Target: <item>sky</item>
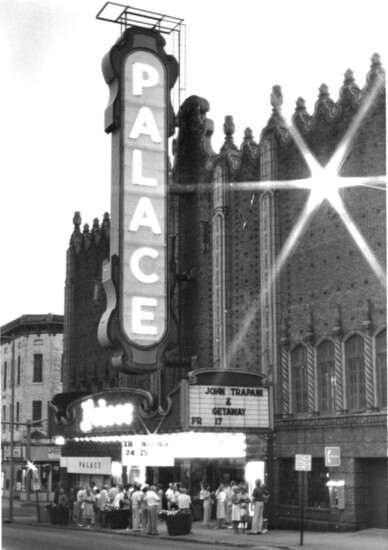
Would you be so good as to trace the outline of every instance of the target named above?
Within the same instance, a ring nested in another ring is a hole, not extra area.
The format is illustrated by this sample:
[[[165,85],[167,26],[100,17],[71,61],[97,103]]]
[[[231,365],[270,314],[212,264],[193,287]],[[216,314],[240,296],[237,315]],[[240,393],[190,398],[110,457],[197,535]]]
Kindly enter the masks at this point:
[[[2,113],[0,178],[1,186],[1,269],[0,326],[24,314],[63,313],[66,251],[73,228],[74,211],[81,211],[82,222],[91,225],[96,217],[102,220],[104,212],[110,211],[110,137],[103,130],[104,111],[108,100],[108,89],[101,74],[101,59],[119,37],[120,25],[96,20],[95,16],[105,3],[101,0],[0,0],[1,109]],[[291,118],[298,96],[305,99],[308,112],[312,115],[320,84],[327,83],[333,100],[337,101],[345,70],[353,69],[357,85],[363,87],[373,53],[378,52],[386,69],[388,60],[384,0],[370,0],[364,4],[348,0],[324,1],[252,0],[131,0],[131,6],[183,18],[186,25],[186,96],[199,95],[211,102],[208,117],[215,121],[213,148],[218,152],[223,142],[222,124],[226,115],[233,115],[236,127],[235,142],[240,145],[245,127],[252,127],[256,141],[271,114],[270,96],[272,85],[281,85],[284,97],[283,112],[287,119]]]

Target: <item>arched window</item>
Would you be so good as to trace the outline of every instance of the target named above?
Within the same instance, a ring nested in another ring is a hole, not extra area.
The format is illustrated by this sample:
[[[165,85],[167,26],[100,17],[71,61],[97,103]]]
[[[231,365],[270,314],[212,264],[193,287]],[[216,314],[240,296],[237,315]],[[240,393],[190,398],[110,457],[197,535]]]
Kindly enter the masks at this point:
[[[377,391],[378,405],[380,408],[387,407],[387,373],[386,340],[386,330],[382,331],[376,337],[376,363],[377,385]]]
[[[346,341],[345,348],[346,372],[347,396],[348,409],[353,410],[362,410],[366,408],[365,381],[364,358],[364,342],[361,336],[356,335],[351,337]]]
[[[307,379],[307,352],[305,347],[299,344],[291,353],[291,357],[292,379],[294,412],[297,414],[308,413],[308,402]]]
[[[335,382],[334,359],[334,344],[330,341],[324,341],[317,347],[317,363],[318,385],[318,401],[319,411],[324,413],[333,412],[335,409]]]

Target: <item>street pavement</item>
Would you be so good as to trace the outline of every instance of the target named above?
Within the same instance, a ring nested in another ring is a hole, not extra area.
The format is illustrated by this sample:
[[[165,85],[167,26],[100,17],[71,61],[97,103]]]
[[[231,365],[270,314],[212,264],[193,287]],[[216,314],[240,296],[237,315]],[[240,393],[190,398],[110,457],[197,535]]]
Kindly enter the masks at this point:
[[[182,541],[182,543],[194,543],[201,545],[216,545],[222,547],[235,547],[268,550],[272,549],[291,550],[300,548],[300,532],[291,530],[271,530],[262,535],[236,534],[230,529],[217,529],[215,524],[210,528],[204,528],[200,522],[194,522],[191,535],[169,537],[164,520],[158,523],[159,540]],[[303,532],[303,548],[310,550],[388,550],[388,529],[368,529],[361,531],[347,533],[315,532]],[[38,526],[36,505],[24,505],[15,500],[13,518],[13,523],[21,523]],[[92,530],[96,538],[103,531],[120,536],[131,538],[132,543],[141,538],[150,538],[145,534],[124,530],[114,530],[106,529],[102,530],[94,526]],[[71,524],[64,528],[43,521],[39,526],[43,529],[50,529],[85,530],[75,524]],[[2,499],[2,520],[4,524],[8,519],[8,500]],[[40,504],[41,518],[44,518],[43,510],[44,504]],[[183,548],[187,544],[182,544]]]

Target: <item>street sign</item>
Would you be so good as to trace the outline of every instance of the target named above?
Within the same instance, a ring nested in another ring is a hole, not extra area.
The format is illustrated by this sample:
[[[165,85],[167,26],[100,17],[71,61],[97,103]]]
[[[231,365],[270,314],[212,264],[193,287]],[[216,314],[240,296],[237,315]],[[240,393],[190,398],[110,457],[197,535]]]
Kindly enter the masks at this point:
[[[301,454],[296,454],[295,457],[295,470],[298,471],[311,471],[311,461],[312,457],[311,455]]]
[[[39,491],[41,489],[41,485],[39,480],[32,480],[32,487],[34,491]]]
[[[341,461],[340,456],[340,447],[325,447],[325,466],[330,467],[336,467],[340,466]]]

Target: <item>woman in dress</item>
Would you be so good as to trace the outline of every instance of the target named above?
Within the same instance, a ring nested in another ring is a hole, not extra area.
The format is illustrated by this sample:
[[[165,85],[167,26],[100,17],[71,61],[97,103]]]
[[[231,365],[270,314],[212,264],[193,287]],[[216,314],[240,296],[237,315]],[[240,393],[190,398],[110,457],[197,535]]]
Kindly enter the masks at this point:
[[[219,488],[217,490],[215,495],[217,502],[216,514],[218,525],[216,526],[220,529],[225,528],[226,510],[226,494],[224,485],[220,484]]]
[[[234,533],[238,533],[238,526],[241,520],[240,496],[239,489],[237,485],[232,487],[232,495],[231,499],[232,505],[232,515],[231,517]]]
[[[83,527],[89,528],[94,524],[95,520],[94,509],[95,497],[92,492],[90,487],[88,487],[85,494],[83,498],[83,512],[82,516],[83,520]]]
[[[242,533],[245,533],[246,529],[247,529],[249,512],[250,498],[248,493],[247,488],[242,482],[239,487],[240,499],[240,513],[242,528]]]
[[[210,489],[208,484],[204,483],[203,488],[200,493],[200,497],[203,502],[203,525],[204,527],[208,527],[210,526],[211,514],[211,507],[212,505]]]

